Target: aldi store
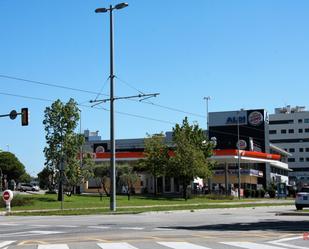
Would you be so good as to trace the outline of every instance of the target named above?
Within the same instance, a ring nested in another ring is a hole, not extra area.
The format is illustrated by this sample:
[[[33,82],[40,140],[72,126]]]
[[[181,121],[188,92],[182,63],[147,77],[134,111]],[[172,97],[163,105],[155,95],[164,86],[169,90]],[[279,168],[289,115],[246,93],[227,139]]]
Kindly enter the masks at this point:
[[[257,109],[253,110],[246,110],[223,112],[213,112],[209,114],[209,136],[216,144],[213,159],[217,161],[217,165],[214,171],[214,174],[210,182],[213,190],[230,192],[234,189],[238,189],[238,170],[240,166],[240,176],[241,189],[249,188],[252,189],[265,188],[271,181],[276,183],[283,182],[288,184],[288,173],[289,169],[286,161],[287,153],[279,148],[270,144],[268,136],[268,120],[266,111],[262,109]],[[277,172],[274,176],[273,172]]]

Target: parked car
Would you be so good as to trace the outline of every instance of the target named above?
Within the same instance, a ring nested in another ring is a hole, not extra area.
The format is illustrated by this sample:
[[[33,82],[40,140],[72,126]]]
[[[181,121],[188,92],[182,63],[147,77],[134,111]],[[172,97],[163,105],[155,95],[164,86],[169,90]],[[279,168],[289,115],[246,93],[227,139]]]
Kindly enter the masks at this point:
[[[37,185],[29,184],[20,184],[19,189],[21,191],[39,191],[40,189]]]
[[[297,210],[301,210],[305,207],[309,207],[309,187],[304,187],[296,194],[295,205]]]

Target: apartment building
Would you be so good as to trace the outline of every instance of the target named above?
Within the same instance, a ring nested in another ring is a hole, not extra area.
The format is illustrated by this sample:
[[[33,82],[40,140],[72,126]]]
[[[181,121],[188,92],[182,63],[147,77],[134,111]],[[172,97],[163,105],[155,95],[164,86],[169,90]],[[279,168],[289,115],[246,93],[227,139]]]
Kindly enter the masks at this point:
[[[281,108],[276,108],[275,113],[269,115],[269,139],[271,143],[283,149],[291,154],[288,159],[289,168],[293,170],[292,172],[289,172],[290,181],[298,184],[300,183],[305,184],[309,183],[309,113],[304,106],[300,106],[292,107],[288,105],[288,106]]]

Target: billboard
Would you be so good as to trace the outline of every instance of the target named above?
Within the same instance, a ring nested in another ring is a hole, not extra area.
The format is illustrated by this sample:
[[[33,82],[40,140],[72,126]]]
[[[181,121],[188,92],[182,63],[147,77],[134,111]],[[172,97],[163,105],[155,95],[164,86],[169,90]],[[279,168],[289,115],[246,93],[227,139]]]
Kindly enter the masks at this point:
[[[265,152],[265,127],[266,113],[264,109],[255,109],[253,110],[245,110],[225,112],[213,112],[209,113],[209,138],[216,137],[217,143],[216,149],[236,149],[239,145],[239,149]]]

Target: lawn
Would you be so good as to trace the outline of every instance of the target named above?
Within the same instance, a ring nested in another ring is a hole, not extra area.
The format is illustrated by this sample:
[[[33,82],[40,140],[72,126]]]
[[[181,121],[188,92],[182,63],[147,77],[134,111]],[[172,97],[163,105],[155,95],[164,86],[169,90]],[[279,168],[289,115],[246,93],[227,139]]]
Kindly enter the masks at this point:
[[[148,211],[188,210],[211,208],[240,207],[278,205],[288,205],[285,203],[274,203],[270,200],[265,203],[258,203],[266,199],[255,199],[213,200],[208,198],[207,196],[195,197],[186,201],[181,198],[154,197],[136,196],[131,197],[129,201],[126,196],[117,196],[117,213],[136,213]],[[36,210],[36,212],[29,213],[28,215],[53,215],[86,214],[109,213],[109,197],[104,197],[101,201],[99,196],[91,195],[79,195],[65,196],[63,206],[65,210],[60,211],[61,203],[57,201],[57,195],[51,195],[21,195],[17,196],[15,201],[22,200],[29,200],[29,203],[25,202],[25,205],[19,206],[12,204],[12,211],[23,211]],[[26,214],[23,212],[18,214],[21,215]]]

